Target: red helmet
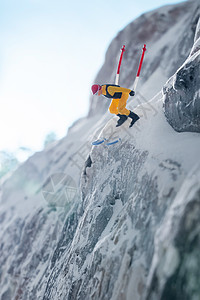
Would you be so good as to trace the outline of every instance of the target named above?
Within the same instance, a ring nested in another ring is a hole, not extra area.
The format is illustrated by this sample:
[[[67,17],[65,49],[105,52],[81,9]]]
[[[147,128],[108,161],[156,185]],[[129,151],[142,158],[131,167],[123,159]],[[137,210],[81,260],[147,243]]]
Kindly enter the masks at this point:
[[[92,85],[91,89],[93,94],[95,94],[100,90],[101,90],[102,87],[100,85],[96,84]]]

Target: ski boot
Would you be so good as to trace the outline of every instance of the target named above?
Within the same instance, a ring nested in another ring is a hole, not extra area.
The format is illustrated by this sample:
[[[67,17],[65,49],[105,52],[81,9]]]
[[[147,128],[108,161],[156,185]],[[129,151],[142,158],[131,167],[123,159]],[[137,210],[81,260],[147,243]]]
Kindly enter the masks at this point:
[[[129,127],[132,127],[135,122],[139,119],[141,118],[136,114],[131,111],[130,110],[130,114],[127,116],[130,117],[132,119],[131,123]]]
[[[119,114],[116,115],[120,117],[118,121],[117,122],[116,128],[117,127],[121,126],[126,120],[127,120],[128,116]]]

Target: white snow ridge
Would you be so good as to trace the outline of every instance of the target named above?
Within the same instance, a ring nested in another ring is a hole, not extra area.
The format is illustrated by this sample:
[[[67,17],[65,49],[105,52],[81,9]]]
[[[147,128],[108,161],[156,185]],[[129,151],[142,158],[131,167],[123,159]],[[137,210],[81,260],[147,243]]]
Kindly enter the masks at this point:
[[[150,12],[139,17],[118,33],[111,43],[107,51],[105,61],[95,80],[96,83],[113,83],[119,51],[122,45],[127,45],[120,76],[120,85],[128,88],[132,87],[142,45],[146,42],[147,46],[141,77],[136,94],[127,105],[141,118],[129,129],[129,119],[121,127],[115,128],[117,119],[107,112],[109,101],[91,96],[90,110],[87,117],[77,121],[70,129],[66,137],[45,150],[32,156],[9,177],[0,184],[0,300],[50,299],[67,300],[173,300],[196,300],[200,299],[200,163],[200,77],[199,20],[200,12],[199,1],[188,1],[177,5],[166,6]],[[121,141],[108,147],[104,143],[92,147],[91,142],[98,138],[109,138],[120,137]]]

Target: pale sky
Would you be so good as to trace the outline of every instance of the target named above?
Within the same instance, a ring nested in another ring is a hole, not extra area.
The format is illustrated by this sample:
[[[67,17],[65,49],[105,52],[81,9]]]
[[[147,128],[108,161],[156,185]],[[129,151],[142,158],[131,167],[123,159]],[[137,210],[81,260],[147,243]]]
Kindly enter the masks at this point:
[[[176,3],[182,1],[169,1],[163,0],[147,1],[125,0],[121,1],[111,0],[92,1],[88,0],[83,1],[53,0],[0,0],[0,132],[0,150],[14,151],[21,146],[32,148],[35,152],[41,150],[45,136],[52,130],[61,138],[65,135],[69,126],[77,119],[88,114],[90,87],[96,75],[104,60],[104,55],[109,44],[116,34],[128,24],[141,14],[145,12],[166,4]]]

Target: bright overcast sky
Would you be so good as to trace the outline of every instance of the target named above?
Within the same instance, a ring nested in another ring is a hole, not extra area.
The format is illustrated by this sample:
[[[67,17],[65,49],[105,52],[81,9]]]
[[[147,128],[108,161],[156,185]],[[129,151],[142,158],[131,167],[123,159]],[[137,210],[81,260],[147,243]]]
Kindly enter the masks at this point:
[[[90,85],[103,62],[106,49],[116,33],[141,14],[145,12],[166,4],[181,2],[160,0],[148,1],[125,0],[121,1],[113,0],[103,0],[99,1],[89,0],[80,1],[58,0],[0,0],[0,97],[0,150],[6,149],[12,151],[22,146],[31,148],[36,151],[42,149],[44,138],[48,132],[53,131],[60,137],[65,135],[69,126],[78,118],[87,114],[89,102]]]

